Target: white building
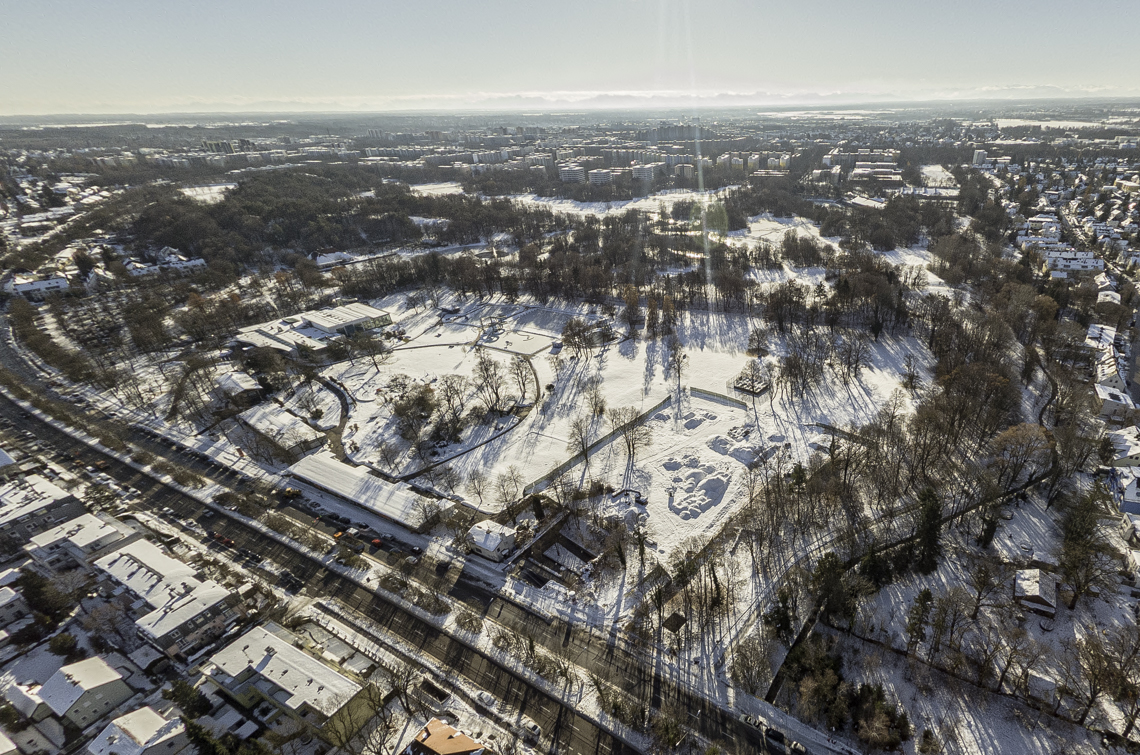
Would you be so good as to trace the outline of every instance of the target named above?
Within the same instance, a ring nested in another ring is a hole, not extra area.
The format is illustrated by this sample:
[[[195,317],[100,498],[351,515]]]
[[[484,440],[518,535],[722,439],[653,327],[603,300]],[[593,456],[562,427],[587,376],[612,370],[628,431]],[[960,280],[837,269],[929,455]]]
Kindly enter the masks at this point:
[[[245,708],[254,709],[266,702],[281,714],[318,726],[334,715],[362,691],[362,686],[336,669],[298,647],[300,640],[290,632],[273,623],[253,628],[213,655],[202,667],[203,676],[210,685]]]
[[[86,513],[32,537],[24,548],[37,564],[50,571],[86,566],[114,549],[138,539],[141,535],[112,517]]]
[[[644,165],[636,165],[632,166],[631,171],[632,178],[635,180],[652,181],[658,174],[663,172],[665,168],[665,162],[655,162]]]
[[[1099,414],[1101,418],[1108,422],[1119,424],[1130,422],[1135,419],[1136,409],[1134,402],[1126,393],[1098,384],[1093,385],[1099,405]]]
[[[564,183],[584,183],[586,180],[586,172],[584,167],[574,164],[564,165],[559,167],[559,179]]]
[[[67,291],[70,287],[70,282],[65,276],[57,274],[49,277],[39,278],[24,276],[14,276],[5,286],[6,290],[11,294],[19,295],[31,301],[42,301],[49,293]]]
[[[588,175],[589,183],[592,185],[607,185],[612,183],[613,175],[611,171],[604,169],[596,169],[589,171]]]
[[[1095,383],[1120,392],[1125,392],[1129,386],[1125,377],[1128,373],[1126,359],[1119,353],[1115,347],[1110,347],[1100,352],[1095,365]]]
[[[350,303],[333,308],[302,313],[299,317],[312,326],[328,334],[337,334],[349,336],[360,330],[368,330],[390,325],[393,321],[388,313],[361,303]]]
[[[1131,426],[1120,430],[1108,432],[1106,436],[1112,444],[1114,451],[1114,459],[1109,465],[1115,467],[1129,467],[1140,466],[1140,427]]]
[[[137,710],[114,719],[86,746],[89,755],[176,755],[190,744],[181,719],[167,720],[147,705]]]
[[[491,520],[484,520],[474,525],[467,534],[466,539],[467,544],[472,551],[484,557],[497,562],[502,561],[514,549],[516,542],[516,534],[515,529],[507,525],[497,523]]]
[[[79,499],[38,475],[29,475],[21,479],[12,480],[0,487],[0,552],[16,552],[36,534],[82,515],[86,510]]]
[[[62,667],[40,688],[34,692],[54,714],[69,721],[81,729],[93,723],[135,694],[123,679],[122,675],[99,657],[93,657],[82,661]]]
[[[96,561],[95,566],[129,594],[131,606],[140,614],[135,623],[140,636],[156,648],[171,657],[184,656],[220,635],[243,614],[240,597],[212,580],[201,581],[192,567],[169,556],[152,543],[145,540],[137,540]]]

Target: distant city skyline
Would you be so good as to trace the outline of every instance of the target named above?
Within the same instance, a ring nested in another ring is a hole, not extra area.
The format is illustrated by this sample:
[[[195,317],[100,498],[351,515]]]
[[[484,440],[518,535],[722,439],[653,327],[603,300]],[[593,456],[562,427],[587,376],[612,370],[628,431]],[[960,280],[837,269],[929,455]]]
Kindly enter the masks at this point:
[[[208,112],[384,111],[549,108],[764,106],[1077,97],[1127,97],[1140,95],[1140,85],[1113,32],[1140,27],[1140,4],[1115,0],[1077,4],[1046,0],[1033,5],[966,0],[954,4],[872,1],[858,3],[821,0],[779,5],[742,0],[581,0],[573,4],[432,0],[411,4],[348,2],[320,5],[292,2],[197,3],[178,6],[121,0],[98,3],[25,4],[4,0],[6,85],[0,90],[0,115]]]

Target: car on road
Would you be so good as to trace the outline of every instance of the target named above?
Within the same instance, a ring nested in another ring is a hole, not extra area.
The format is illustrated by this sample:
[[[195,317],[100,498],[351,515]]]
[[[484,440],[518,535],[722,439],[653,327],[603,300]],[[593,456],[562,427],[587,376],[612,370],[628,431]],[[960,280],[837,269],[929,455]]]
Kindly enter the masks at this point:
[[[480,691],[476,696],[477,701],[488,709],[493,709],[497,703],[497,699],[487,691]]]
[[[740,721],[746,725],[761,731],[765,728],[766,724],[758,718],[749,714],[742,714],[740,717]]]

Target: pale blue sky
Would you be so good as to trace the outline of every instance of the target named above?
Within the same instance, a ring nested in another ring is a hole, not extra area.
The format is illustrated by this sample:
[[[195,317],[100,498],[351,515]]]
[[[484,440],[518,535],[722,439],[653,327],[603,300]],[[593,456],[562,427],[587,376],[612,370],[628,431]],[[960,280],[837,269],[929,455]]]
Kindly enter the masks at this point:
[[[1140,28],[1140,2],[1133,0],[1036,1],[808,0],[775,3],[756,0],[574,0],[559,2],[500,0],[421,0],[414,2],[195,1],[177,4],[160,0],[58,0],[51,2],[0,0],[3,47],[0,57],[0,115],[48,113],[128,113],[218,110],[375,110],[592,103],[597,93],[745,93],[758,102],[800,102],[821,94],[853,99],[1055,95],[1135,95],[1140,91],[1131,33]]]

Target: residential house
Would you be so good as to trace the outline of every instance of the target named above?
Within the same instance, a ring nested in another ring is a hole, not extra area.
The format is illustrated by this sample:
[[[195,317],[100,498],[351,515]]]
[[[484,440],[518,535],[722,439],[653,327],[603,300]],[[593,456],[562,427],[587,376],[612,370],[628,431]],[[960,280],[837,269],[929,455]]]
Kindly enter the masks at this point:
[[[143,537],[140,533],[109,515],[99,515],[87,513],[33,536],[24,549],[38,565],[50,572],[88,566],[96,560],[118,548]]]
[[[1099,384],[1094,384],[1094,389],[1099,406],[1099,416],[1107,422],[1119,424],[1123,424],[1134,421],[1136,417],[1136,408],[1134,403],[1127,393]]]
[[[0,588],[0,627],[5,627],[22,618],[30,616],[29,608],[25,602],[22,595],[11,587],[5,586]]]
[[[293,722],[320,727],[352,702],[364,691],[364,687],[318,657],[298,647],[302,643],[297,636],[276,624],[271,623],[253,628],[213,655],[202,667],[204,678],[209,685],[244,708],[255,711],[260,719],[269,725]]]
[[[495,755],[491,749],[468,735],[433,717],[405,748],[404,755]]]
[[[514,528],[488,520],[484,520],[471,527],[466,537],[466,543],[472,551],[484,557],[497,562],[501,561],[514,549],[516,542],[516,533]]]
[[[297,458],[307,452],[321,447],[325,441],[325,436],[297,416],[274,404],[254,406],[237,416],[238,421],[253,431],[272,446],[290,457]]]
[[[71,520],[85,513],[84,506],[79,499],[38,475],[28,475],[22,478],[11,480],[0,487],[0,553],[11,554],[17,552],[36,534],[61,522]]]
[[[120,593],[125,593],[131,606],[140,614],[135,622],[140,637],[171,658],[184,657],[221,635],[244,614],[240,596],[212,580],[201,581],[192,567],[165,554],[160,548],[145,540],[137,540],[94,562],[96,568],[101,571]]]
[[[35,692],[54,714],[82,729],[101,718],[109,712],[132,697],[134,693],[124,680],[121,674],[99,657],[94,657],[72,664],[63,666]]]
[[[1120,430],[1108,432],[1106,436],[1112,444],[1114,451],[1114,459],[1109,465],[1115,467],[1140,466],[1140,427],[1132,426]]]
[[[187,747],[189,742],[183,722],[179,719],[168,720],[148,706],[114,719],[86,746],[89,755],[175,755]]]

